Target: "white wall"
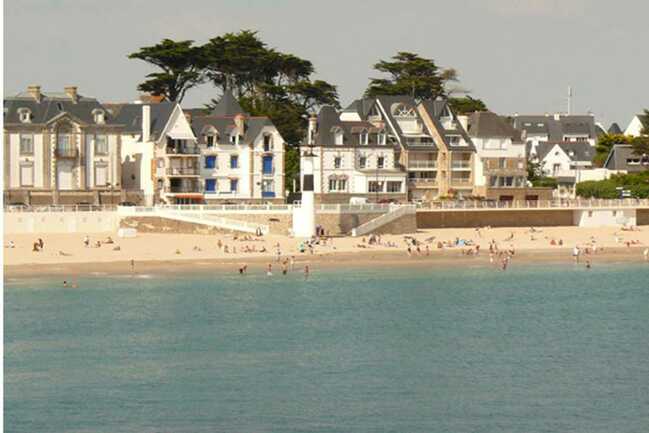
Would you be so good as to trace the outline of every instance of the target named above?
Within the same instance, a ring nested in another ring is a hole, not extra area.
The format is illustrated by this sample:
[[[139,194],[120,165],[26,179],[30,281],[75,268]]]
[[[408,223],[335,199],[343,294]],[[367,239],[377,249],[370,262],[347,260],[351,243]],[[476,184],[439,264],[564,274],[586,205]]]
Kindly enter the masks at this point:
[[[642,122],[638,116],[634,116],[634,118],[633,118],[624,132],[625,135],[633,136],[636,137],[641,135],[641,132],[643,128]]]
[[[20,212],[14,213],[8,212],[4,212],[4,230],[5,234],[33,233],[37,234],[58,233],[90,233],[109,232],[116,231],[119,227],[119,223],[120,217],[117,212]]]
[[[626,225],[636,225],[636,210],[634,209],[615,210],[609,209],[596,209],[592,210],[574,210],[573,217],[574,224],[580,227],[606,227]]]

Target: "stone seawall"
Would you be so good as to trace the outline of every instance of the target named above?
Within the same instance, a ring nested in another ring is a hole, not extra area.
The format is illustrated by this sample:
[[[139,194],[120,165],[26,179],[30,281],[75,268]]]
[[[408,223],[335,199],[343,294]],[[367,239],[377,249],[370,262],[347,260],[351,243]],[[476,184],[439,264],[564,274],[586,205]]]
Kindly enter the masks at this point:
[[[518,210],[484,211],[417,211],[417,227],[422,228],[459,228],[488,226],[497,227],[519,227],[542,226],[570,226],[574,225],[572,210]]]
[[[649,225],[649,209],[637,209],[636,212],[636,224],[639,225]]]

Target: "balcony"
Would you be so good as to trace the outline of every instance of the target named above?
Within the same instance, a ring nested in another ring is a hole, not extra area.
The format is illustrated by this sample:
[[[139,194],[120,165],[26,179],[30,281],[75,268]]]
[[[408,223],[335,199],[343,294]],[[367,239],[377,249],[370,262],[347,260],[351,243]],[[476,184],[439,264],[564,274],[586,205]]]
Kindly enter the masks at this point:
[[[263,169],[262,171],[262,175],[265,176],[274,176],[275,173],[275,169],[273,168],[269,169]]]
[[[437,169],[438,165],[436,160],[409,160],[408,163],[408,169]]]
[[[273,198],[276,196],[274,191],[262,191],[262,198]]]
[[[175,185],[165,186],[164,191],[166,193],[170,193],[174,194],[181,193],[190,193],[201,194],[202,192],[201,186],[197,183],[195,184],[189,184]]]
[[[408,182],[411,186],[418,187],[427,187],[425,188],[433,187],[437,186],[438,183],[436,178],[410,178],[409,177]]]
[[[77,158],[78,156],[78,150],[76,147],[70,146],[62,146],[56,148],[56,157],[61,158]]]
[[[466,178],[462,177],[463,178],[458,178],[452,177],[451,180],[451,185],[457,185],[464,186],[471,185],[471,183],[472,183],[470,178]]]
[[[466,170],[471,169],[471,162],[468,160],[452,160],[451,165],[452,169],[456,170]]]
[[[167,168],[166,171],[166,175],[169,176],[198,176],[199,174],[199,169],[196,167],[183,167],[181,168]]]
[[[165,148],[165,152],[168,156],[179,155],[185,155],[196,156],[200,155],[200,147],[195,145],[184,145],[182,146],[168,146]]]

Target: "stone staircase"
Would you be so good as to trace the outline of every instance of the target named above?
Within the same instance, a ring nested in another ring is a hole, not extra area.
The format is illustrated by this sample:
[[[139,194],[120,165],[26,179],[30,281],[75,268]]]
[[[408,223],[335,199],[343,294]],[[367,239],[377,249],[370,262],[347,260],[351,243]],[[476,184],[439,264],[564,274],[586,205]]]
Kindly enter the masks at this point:
[[[388,212],[377,217],[351,230],[352,237],[361,236],[371,233],[388,224],[408,215],[416,215],[416,205],[393,205]]]

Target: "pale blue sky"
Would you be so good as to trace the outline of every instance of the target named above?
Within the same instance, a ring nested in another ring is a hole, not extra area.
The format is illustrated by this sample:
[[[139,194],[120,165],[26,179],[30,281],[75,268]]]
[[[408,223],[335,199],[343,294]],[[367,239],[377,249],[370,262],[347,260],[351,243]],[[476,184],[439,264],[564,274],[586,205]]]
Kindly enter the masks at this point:
[[[434,59],[440,66],[451,66],[459,70],[462,86],[486,101],[491,109],[502,114],[565,111],[568,84],[574,86],[574,112],[593,111],[605,125],[615,120],[624,128],[634,113],[649,105],[649,58],[647,54],[649,2],[640,0],[430,0],[426,1],[250,0],[229,1],[207,0],[4,0],[4,94],[15,94],[30,84],[41,84],[45,90],[60,90],[64,85],[77,84],[81,93],[109,102],[134,100],[137,96],[136,86],[150,70],[143,62],[126,59],[127,54],[141,46],[154,44],[162,38],[191,39],[201,43],[216,35],[241,29],[256,29],[270,46],[312,60],[317,71],[317,77],[338,85],[343,106],[362,94],[373,72],[371,67],[378,59],[387,58],[399,50],[412,51]],[[216,94],[211,86],[205,85],[190,92],[183,106],[200,106]]]

